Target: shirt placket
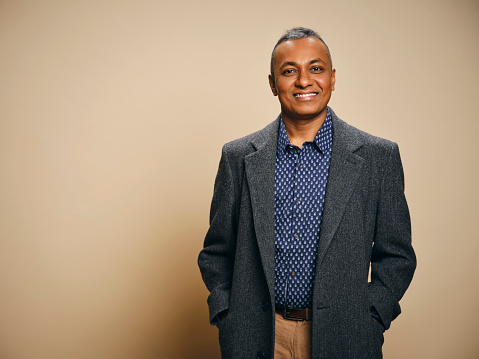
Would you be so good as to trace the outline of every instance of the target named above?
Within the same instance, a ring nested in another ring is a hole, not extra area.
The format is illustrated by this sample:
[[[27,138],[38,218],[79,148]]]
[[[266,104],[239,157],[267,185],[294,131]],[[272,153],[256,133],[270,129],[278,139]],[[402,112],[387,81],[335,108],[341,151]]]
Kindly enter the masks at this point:
[[[288,252],[287,262],[288,266],[287,270],[285,290],[285,302],[287,306],[295,306],[295,300],[292,296],[295,287],[296,281],[295,279],[299,268],[295,268],[294,263],[294,258],[297,251],[295,246],[301,239],[301,235],[299,227],[297,224],[300,216],[301,200],[299,191],[300,175],[299,169],[302,169],[302,152],[299,148],[291,146],[290,148],[290,152],[292,160],[292,170],[293,174],[291,204],[291,217],[289,235],[288,241],[290,250]]]

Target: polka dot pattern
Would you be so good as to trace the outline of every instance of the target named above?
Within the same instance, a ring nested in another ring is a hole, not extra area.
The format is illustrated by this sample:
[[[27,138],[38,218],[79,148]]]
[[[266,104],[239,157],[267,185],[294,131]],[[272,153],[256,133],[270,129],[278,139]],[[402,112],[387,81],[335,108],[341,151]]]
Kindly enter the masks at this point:
[[[291,144],[285,129],[284,123],[281,119],[278,139],[275,175],[275,303],[286,307],[303,308],[311,307],[312,294],[316,257],[331,153],[332,139],[332,125],[330,111],[328,107],[328,113],[325,121],[312,142],[305,142],[302,149]]]

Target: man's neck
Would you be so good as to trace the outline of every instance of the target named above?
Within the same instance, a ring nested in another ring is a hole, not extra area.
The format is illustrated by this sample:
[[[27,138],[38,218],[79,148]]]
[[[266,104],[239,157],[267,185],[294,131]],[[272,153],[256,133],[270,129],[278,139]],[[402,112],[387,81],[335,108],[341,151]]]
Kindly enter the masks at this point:
[[[303,143],[313,141],[325,120],[327,115],[327,111],[323,114],[313,119],[292,119],[287,116],[282,116],[282,117],[289,140],[291,144],[297,146],[302,149]]]

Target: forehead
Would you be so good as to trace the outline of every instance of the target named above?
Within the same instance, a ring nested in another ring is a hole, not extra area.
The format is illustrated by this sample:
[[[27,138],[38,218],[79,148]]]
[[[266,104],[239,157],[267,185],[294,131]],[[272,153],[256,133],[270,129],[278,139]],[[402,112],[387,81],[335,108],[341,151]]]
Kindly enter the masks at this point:
[[[319,39],[312,37],[298,39],[285,41],[278,46],[275,53],[273,63],[275,67],[281,65],[286,62],[293,62],[298,63],[307,62],[319,58],[329,65],[330,62],[327,48]]]

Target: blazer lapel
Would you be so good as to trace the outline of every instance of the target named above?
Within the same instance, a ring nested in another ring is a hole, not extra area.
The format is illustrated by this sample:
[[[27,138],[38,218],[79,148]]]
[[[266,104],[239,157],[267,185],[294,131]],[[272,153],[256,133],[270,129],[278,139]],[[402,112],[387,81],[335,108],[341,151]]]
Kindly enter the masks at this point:
[[[360,136],[354,136],[352,131],[350,131],[347,124],[341,120],[332,111],[333,127],[333,138],[332,149],[328,179],[326,190],[318,248],[316,271],[316,278],[318,278],[318,272],[325,253],[331,242],[338,227],[350,198],[356,185],[363,162],[363,158],[353,153],[363,145]]]
[[[247,181],[250,193],[255,231],[264,272],[270,293],[274,299],[274,194],[275,168],[278,130],[279,128],[279,116],[275,121],[262,130],[257,133],[257,137],[251,142],[257,150],[245,157],[245,168]]]

